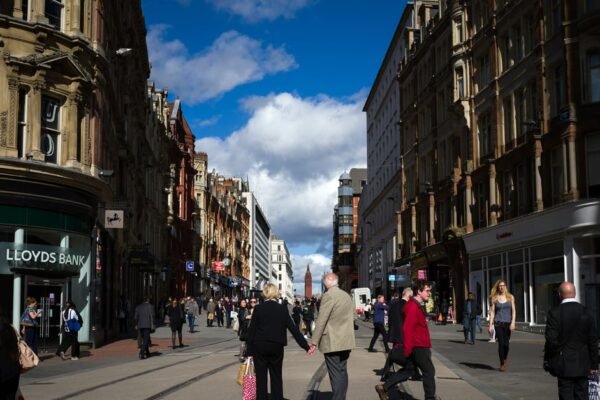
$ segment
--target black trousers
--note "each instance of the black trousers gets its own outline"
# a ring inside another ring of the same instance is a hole
[[[347,361],[350,354],[350,350],[346,350],[344,351],[325,353],[325,360],[327,367],[333,393],[331,399],[332,400],[346,400],[348,385]]]
[[[416,347],[413,350],[411,357],[412,362],[421,370],[424,393],[424,400],[435,400],[436,396],[435,369],[431,359],[431,349],[429,348]]]
[[[387,341],[387,333],[385,329],[385,327],[383,323],[374,323],[374,333],[369,346],[369,350],[373,350],[373,348],[378,337],[381,334],[384,345],[386,352],[390,351],[389,350],[389,347]]]
[[[588,400],[588,377],[583,377],[563,378],[559,377],[558,382],[559,400]]]
[[[498,349],[499,359],[501,364],[506,360],[509,352],[509,343],[511,335],[510,324],[502,323],[495,323],[494,328],[496,333],[496,337],[498,344]]]
[[[63,332],[62,342],[59,347],[58,353],[65,352],[71,346],[71,357],[80,357],[80,348],[78,340],[78,332]]]
[[[258,341],[253,343],[252,349],[254,358],[254,363],[256,375],[257,400],[268,400],[267,377],[267,373],[270,378],[271,388],[271,395],[270,400],[283,400],[282,368],[284,353],[284,345],[270,342],[262,342]]]

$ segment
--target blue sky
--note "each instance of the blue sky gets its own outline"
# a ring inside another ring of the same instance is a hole
[[[148,33],[147,39],[153,79],[158,87],[168,87],[170,99],[181,98],[185,115],[196,136],[196,150],[208,153],[209,170],[215,169],[223,175],[248,177],[253,190],[275,233],[287,242],[292,256],[296,282],[302,282],[306,265],[310,263],[316,291],[321,273],[330,268],[333,207],[336,201],[338,176],[347,169],[366,166],[366,117],[362,109],[404,7],[405,1],[376,0],[142,0]],[[303,293],[303,285],[297,284],[297,292]]]

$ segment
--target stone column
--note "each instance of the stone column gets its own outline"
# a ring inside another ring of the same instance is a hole
[[[8,79],[9,110],[6,137],[6,147],[12,150],[16,150],[17,146],[17,131],[19,99],[18,87],[19,89],[18,80],[13,77]]]
[[[23,19],[23,14],[22,5],[21,1],[15,1],[13,4],[13,11],[12,15],[14,18]]]
[[[467,233],[473,232],[473,227],[471,210],[470,206],[472,201],[472,182],[471,178],[470,173],[465,173],[465,229]]]
[[[13,282],[13,326],[18,328],[20,325],[20,318],[22,311],[21,306],[23,305],[24,301],[22,293],[22,276],[15,272]],[[24,244],[25,230],[22,228],[16,228],[14,235],[14,243],[16,248],[18,248]]]
[[[576,162],[577,158],[575,146],[575,135],[573,134],[567,138],[568,160],[568,166],[569,188],[568,186],[569,199],[574,200],[578,199],[579,197],[577,181],[577,164]]]
[[[27,131],[27,138],[26,143],[30,143],[25,152],[27,159],[33,159],[39,161],[44,161],[44,155],[41,151],[41,126],[42,104],[42,91],[45,87],[45,84],[41,81],[37,81],[33,86],[29,96],[29,103],[27,119],[28,120]]]
[[[31,0],[30,5],[31,8],[30,13],[30,21],[48,24],[49,22],[48,18],[45,15],[45,0]]]
[[[72,166],[78,161],[77,157],[79,141],[79,115],[78,104],[82,97],[77,94],[70,94],[67,101],[65,109],[65,116],[63,120],[65,124],[65,128],[62,133],[63,138],[62,142],[66,144],[67,154],[62,156],[64,161],[66,158],[67,165]]]

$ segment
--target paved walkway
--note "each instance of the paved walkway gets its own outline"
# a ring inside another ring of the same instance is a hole
[[[123,339],[84,353],[79,361],[63,361],[56,357],[48,358],[37,368],[22,376],[22,389],[27,399],[103,398],[153,399],[157,398],[184,399],[195,397],[226,400],[240,399],[241,388],[234,382],[239,368],[236,355],[238,342],[235,333],[225,328],[210,328],[200,325],[199,332],[192,334],[184,333],[184,342],[188,347],[174,350],[170,348],[170,328],[161,326],[152,337],[153,344],[152,351],[157,356],[142,361],[137,358],[137,344],[135,339]],[[290,339],[284,361],[284,393],[288,400],[331,400],[331,389],[322,354],[316,352],[311,358]],[[357,347],[352,353],[348,365],[350,378],[348,400],[377,400],[378,396],[374,389],[380,378],[375,373],[383,367],[385,355],[381,341],[376,344],[379,353],[368,353],[366,349],[373,331],[371,324],[359,321],[360,330],[356,331]],[[434,348],[433,362],[436,368],[437,394],[444,400],[462,399],[477,400],[488,400],[495,397],[489,397],[463,377],[464,375],[455,363],[436,353]],[[423,399],[422,383],[409,381],[402,384],[408,399]],[[458,325],[446,328],[431,327],[433,337],[457,330]]]

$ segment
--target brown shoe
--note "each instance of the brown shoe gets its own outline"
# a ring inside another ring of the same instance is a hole
[[[506,363],[504,360],[501,364],[501,365],[499,369],[499,371],[503,372],[506,371]]]
[[[380,400],[389,400],[389,397],[385,390],[384,385],[382,384],[377,384],[375,387],[375,389],[379,396]]]

